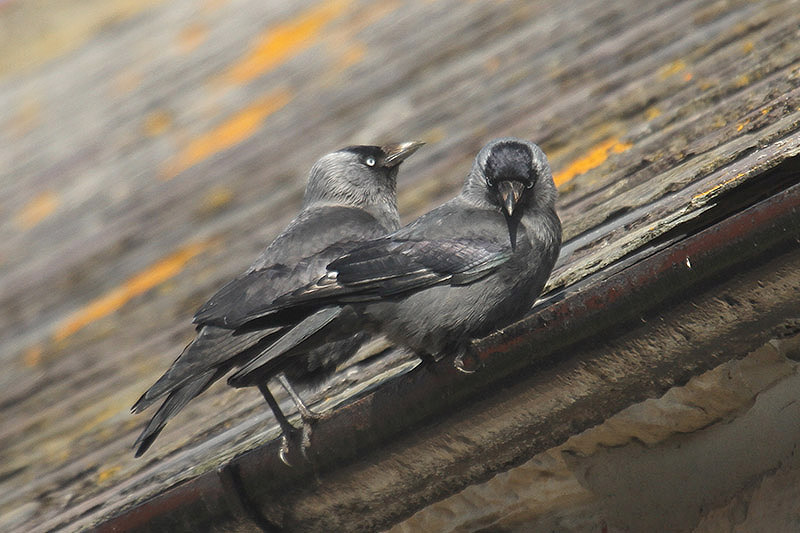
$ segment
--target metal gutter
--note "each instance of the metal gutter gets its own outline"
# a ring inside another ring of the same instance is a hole
[[[655,251],[642,252],[549,297],[525,319],[476,343],[479,371],[467,376],[454,370],[449,360],[416,370],[335,411],[315,426],[309,464],[297,458],[293,469],[278,460],[278,442],[272,442],[235,458],[229,464],[179,485],[97,526],[98,531],[174,531],[260,529],[267,531],[368,531],[384,528],[428,504],[485,479],[563,441],[632,404],[659,395],[696,374],[754,349],[800,314],[800,160],[794,156],[757,180],[766,184],[778,171],[789,177],[784,189],[720,220],[716,214],[708,227],[693,226],[688,234]]]

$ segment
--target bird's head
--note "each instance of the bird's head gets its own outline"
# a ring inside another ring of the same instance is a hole
[[[537,145],[528,141],[514,138],[503,138],[492,141],[482,148],[478,154],[465,186],[465,194],[470,198],[483,204],[488,203],[500,209],[510,218],[526,205],[535,204],[540,207],[553,207],[556,193],[549,165],[545,155]]]
[[[396,211],[396,177],[400,164],[425,143],[414,141],[374,146],[360,145],[347,147],[326,155],[319,159],[312,168],[304,197],[304,207],[320,202],[333,203],[363,208],[388,204]]]

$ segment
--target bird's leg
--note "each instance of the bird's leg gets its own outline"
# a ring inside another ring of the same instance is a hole
[[[284,373],[280,373],[277,377],[280,384],[290,396],[296,405],[299,412],[304,420],[316,421],[322,418],[322,415],[313,411],[307,407],[297,392],[296,392]]]
[[[292,466],[288,458],[290,450],[290,440],[295,440],[297,429],[289,421],[281,410],[279,405],[270,391],[265,382],[257,386],[271,409],[281,428],[282,432],[282,442],[279,456],[282,462],[288,466]]]
[[[307,460],[307,450],[310,448],[311,442],[312,425],[323,417],[321,415],[309,409],[302,400],[289,381],[284,373],[280,373],[277,377],[280,384],[287,392],[293,400],[296,405],[301,416],[302,423],[301,450],[303,455]]]

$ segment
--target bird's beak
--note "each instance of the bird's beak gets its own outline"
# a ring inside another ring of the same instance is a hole
[[[497,184],[497,189],[503,206],[508,216],[512,216],[516,206],[525,190],[525,186],[522,182],[516,181],[502,181]]]
[[[395,143],[387,144],[381,147],[386,155],[383,166],[388,167],[393,167],[398,165],[418,150],[417,149],[426,143],[413,140],[409,142]]]

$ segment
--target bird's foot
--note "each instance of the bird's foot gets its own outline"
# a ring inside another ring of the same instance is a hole
[[[289,456],[291,449],[290,440],[285,433],[281,437],[281,446],[279,450],[279,457],[282,462],[289,467],[293,466],[291,460],[290,462]]]
[[[302,415],[302,426],[299,428],[292,426],[291,429],[284,430],[281,439],[281,446],[279,452],[279,456],[282,462],[288,466],[293,467],[299,451],[299,456],[303,461],[310,462],[308,451],[311,446],[311,438],[313,431],[313,425],[324,416],[310,411]]]
[[[478,363],[474,354],[468,350],[462,350],[454,360],[453,365],[458,371],[467,374],[472,374],[476,372]],[[465,356],[469,362],[470,363],[465,362]]]
[[[315,423],[322,419],[325,415],[312,410],[302,403],[298,403],[297,407],[304,425],[304,427]]]
[[[305,461],[308,461],[307,450],[310,446],[310,431],[306,427],[305,423],[302,428],[293,428],[288,431],[284,430],[281,439],[281,445],[279,451],[279,457],[283,463],[290,467],[294,467],[297,463],[298,457]]]

